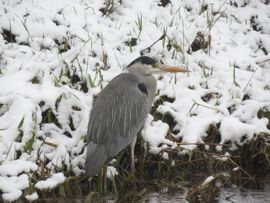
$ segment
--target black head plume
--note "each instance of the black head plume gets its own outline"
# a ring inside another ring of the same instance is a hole
[[[136,63],[146,64],[147,65],[156,64],[157,62],[157,60],[147,56],[143,56],[139,57],[133,61],[128,65],[128,67]]]

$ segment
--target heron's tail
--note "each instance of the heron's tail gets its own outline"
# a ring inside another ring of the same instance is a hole
[[[90,141],[88,144],[87,148],[87,152],[85,165],[86,169],[86,175],[90,177],[96,174],[98,167],[100,166],[108,159],[105,147],[104,145],[99,145],[94,143]]]

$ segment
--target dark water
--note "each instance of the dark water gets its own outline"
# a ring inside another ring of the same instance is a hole
[[[270,202],[270,184],[268,184],[262,189],[248,189],[241,187],[235,187],[224,189],[216,200],[213,200],[214,203],[266,203]],[[188,203],[188,202],[185,198],[187,190],[186,191],[182,191],[178,193],[170,194],[162,192],[153,192],[146,194],[143,199],[137,202],[148,203]]]
[[[36,202],[51,202],[49,203],[57,202],[61,202],[59,203],[65,202],[84,203],[88,202],[117,203],[123,203],[121,202],[130,203],[190,203],[186,200],[186,196],[188,188],[176,188],[172,194],[165,186],[162,190],[158,191],[151,191],[145,193],[145,194],[138,197],[137,195],[135,199],[128,199],[122,198],[119,193],[119,200],[114,200],[112,197],[103,199],[95,198],[90,200],[87,198],[81,198],[69,200],[70,199],[47,199]],[[221,191],[219,195],[215,200],[211,201],[211,203],[270,203],[270,182],[262,186],[252,185],[247,186],[249,187],[237,186],[233,186],[229,188],[225,188]]]

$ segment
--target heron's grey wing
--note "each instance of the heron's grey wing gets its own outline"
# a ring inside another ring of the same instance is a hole
[[[88,133],[89,139],[96,144],[105,145],[108,156],[112,157],[132,142],[143,126],[146,118],[151,106],[149,104],[153,99],[148,96],[147,92],[141,91],[138,85],[141,84],[140,76],[129,73],[123,73],[111,81],[102,91],[98,96],[94,104],[90,115],[90,119],[88,129]]]

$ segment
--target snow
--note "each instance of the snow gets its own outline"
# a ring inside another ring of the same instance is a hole
[[[166,160],[169,160],[169,156],[167,152],[163,152],[165,153],[162,153],[162,158]]]
[[[30,202],[38,199],[38,194],[35,192],[29,195],[26,195],[25,197],[29,202],[30,200]]]
[[[108,177],[111,181],[112,180],[114,176],[118,175],[118,172],[116,168],[112,166],[108,166],[107,169],[107,175],[106,173],[107,179]]]
[[[183,139],[182,142],[185,143],[203,143],[202,138],[206,136],[206,132],[210,124],[218,123],[219,122],[219,118],[214,118],[220,116],[209,117],[203,116],[205,117],[201,117],[197,116],[199,117],[191,117],[187,119],[186,120],[187,123],[186,124],[184,128],[183,126],[181,133],[178,135],[181,135]],[[197,146],[195,145],[188,145],[184,147],[190,150],[194,149]]]
[[[205,186],[215,179],[215,177],[214,176],[211,176],[207,177],[201,185],[203,188]]]
[[[21,173],[26,172],[24,173],[29,173],[31,171],[36,171],[38,167],[36,164],[30,161],[22,160],[18,159],[20,160],[14,160],[6,163],[2,163],[0,166],[0,175],[3,176],[16,176]],[[21,167],[16,167],[19,166]]]
[[[28,176],[25,174],[21,174],[23,175],[7,177],[3,176],[0,176],[0,189],[3,193],[2,195],[3,199],[7,200],[8,201],[13,201],[19,198],[22,194],[22,190],[23,190],[29,187],[29,183]]]
[[[256,126],[254,125],[249,124],[241,122],[238,118],[232,117],[224,117],[221,122],[220,131],[222,135],[222,138],[220,143],[222,144],[227,141],[232,141],[233,143],[233,149],[236,149],[235,142],[240,145],[240,139],[238,139],[244,137],[242,136],[247,136],[248,140],[249,138],[250,140],[255,132]]]
[[[174,144],[173,142],[165,138],[169,128],[168,124],[164,123],[161,121],[153,121],[153,116],[149,115],[142,133],[142,135],[145,141],[149,143],[149,152],[154,153],[152,154],[157,154],[161,151],[169,147],[168,146],[168,145],[171,146]]]
[[[157,77],[158,91],[155,102],[163,95],[175,100],[171,102],[166,101],[157,107],[157,112],[171,115],[176,122],[174,138],[188,144],[183,146],[189,150],[195,149],[198,143],[203,143],[209,125],[220,125],[221,144],[232,140],[232,151],[260,132],[270,133],[267,127],[269,120],[265,118],[259,118],[257,114],[260,109],[270,109],[270,30],[269,25],[270,8],[263,1],[255,0],[246,1],[180,0],[172,0],[166,7],[158,6],[159,1],[149,1],[139,0],[115,2],[112,13],[104,17],[99,10],[104,7],[103,1],[87,0],[78,1],[72,0],[36,0],[14,1],[0,0],[0,184],[3,200],[12,201],[18,199],[29,186],[28,174],[31,178],[32,172],[41,173],[38,163],[44,162],[50,170],[47,179],[31,183],[40,189],[51,189],[64,181],[66,173],[73,173],[78,176],[84,174],[84,162],[86,153],[85,140],[89,115],[94,98],[109,81],[124,70],[131,61],[140,55],[140,51],[148,47],[166,31],[165,39],[156,43],[148,54],[170,65],[185,67],[192,71],[187,74],[165,74]],[[168,138],[169,125],[149,115],[142,133],[143,138],[149,147],[149,152],[167,159],[171,157],[164,151],[178,147],[178,142]],[[187,53],[198,32],[202,33],[206,39],[211,35],[211,48]],[[132,38],[137,38],[137,45],[131,47],[126,44]],[[37,198],[35,191],[25,198],[32,200]],[[3,30],[11,30],[13,36],[3,34]],[[111,167],[111,171],[115,176],[118,170]],[[209,6],[207,11],[201,10],[205,6]],[[222,152],[222,145],[216,148]],[[69,170],[58,173],[63,168]],[[139,22],[143,24],[140,32]],[[214,20],[209,25],[209,19]],[[171,160],[172,165],[176,162]]]
[[[58,185],[64,182],[65,181],[65,177],[63,173],[56,173],[54,174],[50,177],[45,180],[38,181],[35,185],[35,187],[41,190],[48,189],[52,189],[56,187]]]

